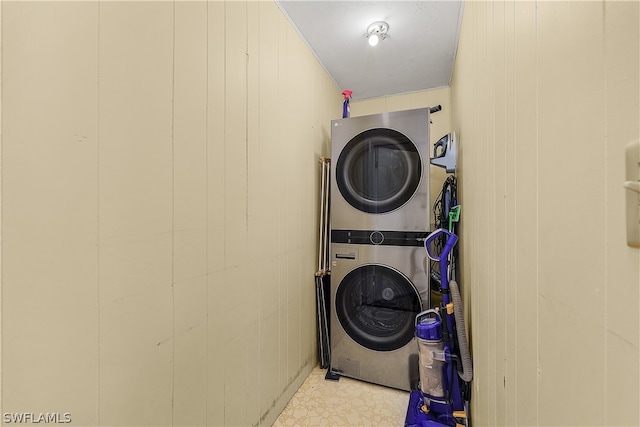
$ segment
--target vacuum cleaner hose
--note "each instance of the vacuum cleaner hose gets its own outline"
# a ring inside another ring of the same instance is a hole
[[[452,300],[454,307],[454,314],[457,332],[458,344],[460,349],[460,353],[462,365],[462,373],[459,373],[460,378],[466,382],[470,382],[473,377],[472,361],[467,340],[464,318],[462,300],[457,282],[455,280],[451,280],[449,284]]]

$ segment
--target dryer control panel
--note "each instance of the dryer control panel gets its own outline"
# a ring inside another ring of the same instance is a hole
[[[407,246],[424,246],[424,241],[430,232],[392,231],[370,230],[337,230],[335,229],[331,231],[331,243],[338,243],[372,245]]]

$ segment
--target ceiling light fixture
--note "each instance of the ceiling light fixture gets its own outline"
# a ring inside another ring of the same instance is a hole
[[[387,32],[389,28],[389,26],[386,22],[382,21],[378,21],[369,25],[367,29],[367,33],[368,41],[371,46],[376,46],[380,40],[384,40],[387,36]]]

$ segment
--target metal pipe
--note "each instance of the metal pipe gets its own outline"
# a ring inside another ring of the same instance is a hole
[[[330,182],[330,158],[325,158],[324,163],[326,171],[325,174],[325,191],[324,195],[325,199],[324,206],[324,252],[324,259],[323,268],[326,274],[329,272],[330,268],[329,262],[330,258],[329,248],[330,248]]]
[[[322,274],[323,269],[324,265],[324,240],[325,234],[324,227],[325,220],[324,216],[325,210],[324,206],[325,200],[324,194],[326,190],[325,187],[325,158],[320,158],[321,166],[321,182],[319,216],[319,236],[318,259],[318,267],[317,274]]]

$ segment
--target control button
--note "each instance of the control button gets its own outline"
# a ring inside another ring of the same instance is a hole
[[[370,240],[372,244],[377,245],[382,244],[384,241],[384,236],[381,232],[377,231],[375,231],[370,234]]]

